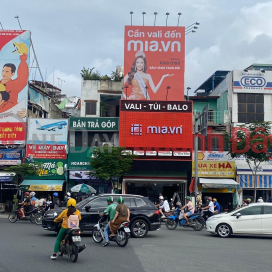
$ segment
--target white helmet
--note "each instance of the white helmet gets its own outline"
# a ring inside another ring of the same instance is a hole
[[[162,196],[160,196],[159,199],[163,200],[165,198]]]
[[[35,192],[31,192],[30,195],[32,197],[34,197],[36,193]]]
[[[67,192],[66,194],[69,198],[71,195],[71,193]]]
[[[181,203],[179,202],[176,203],[177,206],[181,206]]]

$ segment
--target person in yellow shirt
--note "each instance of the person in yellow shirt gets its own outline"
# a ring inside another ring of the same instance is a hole
[[[57,253],[59,250],[61,242],[64,238],[66,234],[68,226],[67,228],[67,225],[68,219],[70,215],[78,215],[80,221],[81,219],[81,215],[79,211],[79,210],[76,209],[76,200],[72,198],[70,198],[67,203],[67,209],[64,210],[58,217],[54,219],[54,222],[58,222],[56,223],[62,222],[61,228],[57,237],[54,248],[54,252],[52,256],[51,257],[53,260],[57,258]],[[86,245],[83,245],[79,250],[80,253],[84,248],[85,250]]]

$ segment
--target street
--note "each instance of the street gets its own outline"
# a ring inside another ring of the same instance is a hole
[[[168,230],[164,225],[158,232],[150,232],[146,238],[140,239],[130,238],[128,245],[124,248],[119,248],[116,243],[111,243],[107,248],[103,248],[101,244],[95,244],[92,239],[91,234],[87,233],[82,235],[82,241],[87,244],[87,248],[79,256],[77,263],[73,264],[67,256],[59,257],[54,261],[50,259],[56,237],[54,233],[48,231],[44,231],[41,226],[36,225],[29,222],[17,222],[13,224],[6,219],[0,219],[0,251],[1,253],[0,272],[8,272],[20,270],[20,272],[45,271],[75,271],[75,266],[78,271],[109,271],[113,272],[118,271],[143,271],[147,272],[160,271],[200,271],[204,272],[209,271],[238,271],[243,272],[260,271],[265,272],[271,271],[272,259],[271,260],[272,241],[272,237],[233,236],[227,239],[224,239],[211,235],[204,230],[200,232],[196,232],[190,229],[178,228],[173,231]]]

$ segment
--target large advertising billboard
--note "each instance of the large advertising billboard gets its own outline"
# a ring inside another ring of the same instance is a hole
[[[133,152],[141,158],[146,157],[152,157],[152,159],[166,157],[176,157],[176,159],[192,160],[193,139],[192,122],[192,101],[139,101],[120,100],[120,106],[119,145],[124,147],[128,150],[133,150]]]
[[[124,48],[125,52],[124,59],[124,79],[123,98],[131,100],[159,100],[184,101],[184,80],[185,58],[185,27],[147,26],[125,26],[125,31]]]
[[[12,150],[14,149],[7,150],[1,149],[0,152],[0,165],[17,165],[21,164],[22,152],[22,150]]]
[[[27,97],[28,95],[29,57],[30,35],[30,31],[20,30],[0,30],[0,66],[2,71],[2,75],[0,79],[0,144],[24,144],[26,133]]]
[[[272,71],[265,71],[265,73],[263,73],[259,70],[248,70],[248,73],[243,70],[236,70],[234,71],[233,72],[233,92],[236,93],[264,93],[271,94],[272,92]]]

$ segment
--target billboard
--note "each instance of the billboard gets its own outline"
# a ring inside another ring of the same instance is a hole
[[[92,155],[95,148],[74,147],[70,147],[69,151],[68,162],[68,170],[91,170],[92,168],[90,164]]]
[[[183,101],[179,102],[175,101],[133,101],[121,100],[120,105],[119,145],[124,147],[129,150],[130,149],[134,150],[134,153],[139,156],[152,156],[152,159],[160,157],[176,157],[176,159],[186,159],[191,160],[193,143],[192,118],[192,101]]]
[[[205,161],[201,161],[199,162],[198,163],[198,177],[206,177],[213,178],[211,177],[230,178],[234,178],[236,177],[236,173],[235,162],[231,161]],[[195,169],[194,160],[192,163],[192,176],[195,176]]]
[[[26,122],[28,95],[29,57],[30,35],[30,31],[22,30],[0,30],[0,66],[2,71],[2,75],[0,79],[0,144],[25,144]]]
[[[17,165],[21,164],[22,150],[0,150],[0,165]]]
[[[66,159],[67,157],[66,150],[66,146],[64,145],[54,145],[32,144],[28,144],[27,147],[26,151],[27,157],[31,157],[37,159],[41,158],[60,159]]]
[[[225,151],[221,152],[217,151],[199,151],[198,154],[198,160],[201,161],[245,161],[245,156],[241,156],[237,158],[232,158],[229,152]],[[194,153],[193,155],[193,160],[194,158]]]
[[[47,145],[45,144],[52,145],[67,145],[68,129],[68,119],[36,119],[32,118],[28,120],[28,137],[27,144],[42,144]]]
[[[184,101],[184,80],[185,58],[185,27],[144,26],[125,26],[124,52],[124,79],[123,98],[131,100],[161,100]]]
[[[248,73],[243,70],[234,70],[233,73],[233,92],[236,93],[263,93],[272,94],[272,71],[265,71],[265,73],[263,73],[259,70],[248,70]]]

